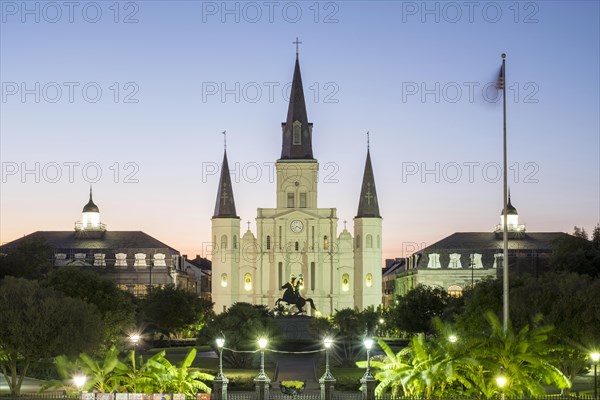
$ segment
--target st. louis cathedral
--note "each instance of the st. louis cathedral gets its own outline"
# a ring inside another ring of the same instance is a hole
[[[336,208],[318,208],[318,179],[319,165],[313,154],[312,142],[313,126],[308,119],[298,57],[296,59],[286,122],[282,123],[282,145],[281,156],[276,162],[276,208],[257,208],[256,235],[249,229],[241,236],[239,215],[237,216],[226,151],[224,155],[212,224],[212,298],[216,312],[220,313],[236,302],[245,302],[273,307],[283,293],[281,287],[292,277],[303,275],[303,284],[300,288],[300,295],[305,298],[311,298],[322,315],[331,315],[335,309],[377,307],[382,303],[382,224],[370,155],[368,148],[357,214],[354,220],[354,238],[346,228],[339,232]],[[308,312],[314,315],[315,311],[308,307]]]

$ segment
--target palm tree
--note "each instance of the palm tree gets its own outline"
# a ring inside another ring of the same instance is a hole
[[[547,342],[549,333],[554,329],[550,326],[539,326],[531,328],[527,325],[516,334],[510,325],[504,333],[501,321],[493,312],[488,312],[486,316],[491,328],[491,333],[474,338],[470,344],[473,356],[481,362],[483,368],[479,370],[479,378],[474,383],[488,399],[497,392],[494,378],[502,368],[508,379],[504,392],[509,395],[527,395],[540,396],[546,394],[541,383],[554,385],[561,389],[565,389],[571,386],[569,379],[555,366],[551,362],[553,349]]]
[[[168,360],[164,360],[165,373],[167,377],[166,391],[173,393],[182,393],[189,397],[195,397],[198,392],[211,393],[211,389],[202,381],[211,381],[215,379],[213,375],[190,369],[197,352],[195,348],[192,348],[184,359],[179,367],[173,366]]]

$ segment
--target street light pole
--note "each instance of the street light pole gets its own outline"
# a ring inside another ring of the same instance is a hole
[[[504,400],[505,398],[503,389],[507,382],[507,378],[504,375],[504,369],[502,366],[500,369],[500,373],[496,378],[496,382],[500,389],[500,400]]]
[[[216,341],[219,353],[219,372],[213,381],[213,389],[212,396],[213,400],[227,400],[227,388],[229,380],[224,376],[223,371],[223,366],[222,359],[223,349],[225,342],[225,337],[218,337]]]
[[[325,351],[326,369],[324,374],[319,381],[321,390],[321,399],[326,400],[333,400],[333,396],[334,386],[336,381],[331,373],[330,368],[329,351],[334,341],[330,338],[325,338],[324,341]]]
[[[364,375],[360,380],[362,387],[362,396],[363,400],[375,400],[375,396],[374,391],[376,381],[374,377],[372,376],[370,368],[370,351],[374,343],[374,341],[370,338],[366,338],[363,342],[367,351],[367,366],[366,371]]]
[[[266,375],[264,369],[264,349],[266,348],[268,341],[265,337],[258,339],[258,344],[260,349],[261,355],[260,370],[258,376],[254,379],[256,392],[256,396],[257,400],[267,400],[269,397],[269,387],[270,379]]]
[[[600,353],[596,352],[595,352],[590,355],[590,357],[594,366],[594,399],[598,399],[598,393],[597,374],[597,367],[598,363],[600,360]]]

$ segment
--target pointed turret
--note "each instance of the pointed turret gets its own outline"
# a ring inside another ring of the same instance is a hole
[[[235,204],[228,163],[226,151],[225,151],[221,169],[221,173],[213,218],[238,218],[236,211]]]
[[[382,218],[379,211],[378,200],[376,190],[374,177],[370,155],[370,150],[368,149],[362,184],[358,209],[356,218]]]
[[[296,59],[286,122],[282,124],[283,137],[281,159],[313,159],[312,144],[312,123],[308,122],[305,100],[298,57]]]
[[[99,209],[95,203],[93,202],[92,195],[92,188],[90,184],[89,202],[88,200],[88,202],[84,207],[82,211],[84,213],[92,212],[97,213],[99,213]]]

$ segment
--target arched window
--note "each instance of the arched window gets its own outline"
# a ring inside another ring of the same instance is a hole
[[[295,243],[295,251],[299,251],[299,243],[297,240]]]
[[[247,292],[248,291],[252,290],[252,277],[250,273],[246,273],[244,276],[244,288]]]
[[[278,264],[278,272],[279,286],[280,288],[283,284],[283,264],[284,263],[280,262]]]
[[[381,245],[380,235],[377,235],[377,248],[379,249]]]
[[[369,234],[367,235],[366,236],[366,248],[372,248],[373,241],[372,237],[373,236]]]
[[[349,274],[345,273],[342,276],[341,284],[341,288],[343,292],[345,292],[349,291],[350,287],[350,279]]]
[[[271,236],[267,236],[266,239],[266,249],[269,250],[271,249]]]
[[[315,262],[311,262],[310,283],[311,281],[311,290],[315,291],[315,283],[316,273]]]
[[[373,275],[370,273],[369,273],[366,275],[365,282],[366,287],[372,287],[373,285]]]
[[[462,296],[463,289],[460,286],[456,285],[451,285],[448,289],[447,291],[450,296],[454,297],[458,297]]]
[[[358,235],[356,237],[356,248],[360,248],[361,246],[361,237],[362,236]]]
[[[329,243],[328,236],[325,235],[323,241],[323,248],[324,250],[328,250],[329,248]]]
[[[233,249],[237,249],[238,248],[238,244],[237,235],[234,235],[233,238]]]
[[[228,245],[227,236],[228,235],[222,235],[221,238],[221,248],[222,250],[226,250]]]
[[[224,274],[221,274],[221,287],[227,287],[228,285],[228,277],[226,273],[222,273]]]

